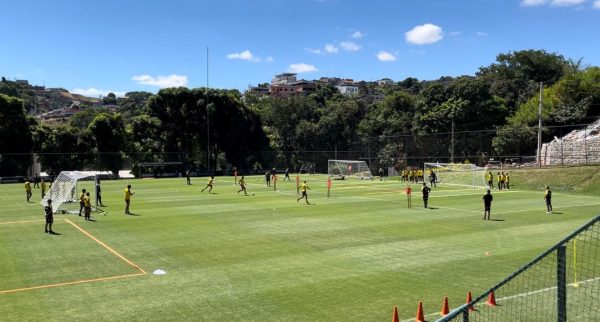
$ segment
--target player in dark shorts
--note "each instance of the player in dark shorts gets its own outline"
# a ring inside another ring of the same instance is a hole
[[[52,232],[53,217],[52,204],[52,200],[48,198],[47,204],[48,205],[44,207],[45,215],[45,233],[49,233],[54,234],[53,230]]]
[[[286,168],[285,173],[284,180],[283,178],[284,182],[287,178],[288,181],[292,181],[290,179],[289,172],[289,168]]]
[[[305,198],[307,204],[310,204],[308,200],[307,192],[307,188],[309,191],[310,189],[306,183],[306,181],[304,181],[300,187],[301,191],[302,191],[302,195],[301,197],[297,199],[297,202],[302,199]]]
[[[422,191],[424,206],[424,208],[428,208],[428,202],[429,194],[431,190],[426,184],[425,181],[423,184]]]
[[[545,192],[544,198],[546,202],[547,209],[547,213],[551,215],[553,210],[551,201],[552,195],[552,191],[551,191],[549,186],[547,186]]]
[[[265,174],[265,179],[267,187],[268,187],[272,186],[270,185],[271,179],[271,174],[268,170]]]
[[[238,183],[239,183],[241,189],[237,192],[238,194],[243,191],[246,196],[248,195],[246,189],[244,176],[242,176]]]
[[[486,194],[482,197],[484,204],[484,215],[483,220],[489,220],[490,218],[491,208],[491,204],[493,200],[493,196],[491,194],[490,190],[488,189]]]
[[[86,193],[86,189],[82,189],[82,191],[79,198],[80,203],[79,216],[82,216],[82,212],[84,209],[85,205],[84,200]]]

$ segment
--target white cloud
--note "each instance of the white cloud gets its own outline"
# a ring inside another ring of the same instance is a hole
[[[596,0],[593,4],[593,8],[598,9],[600,9],[600,0]]]
[[[378,60],[384,62],[396,61],[396,57],[392,54],[386,51],[380,51],[377,55]]]
[[[365,36],[364,35],[364,34],[359,31],[354,31],[356,32],[352,33],[351,37],[355,39],[359,39]]]
[[[522,0],[520,5],[527,7],[546,5],[549,4],[550,6],[559,7],[563,7],[574,6],[582,4],[588,1],[589,0]],[[600,5],[599,1],[598,0],[594,3],[594,7],[596,7],[596,5]]]
[[[537,6],[545,4],[548,1],[546,0],[522,0],[521,3],[521,5],[526,7],[533,6]]]
[[[267,56],[265,59],[265,62],[273,62],[274,60],[275,59],[271,56]]]
[[[314,54],[323,54],[322,50],[317,48],[316,49],[310,48],[306,48],[307,51]]]
[[[405,38],[407,42],[414,44],[420,45],[431,44],[440,41],[443,37],[442,33],[442,28],[438,26],[433,24],[428,23],[426,24],[417,26],[405,33]]]
[[[76,88],[70,91],[72,92],[70,93],[77,94],[88,97],[95,97],[106,96],[110,93],[114,93],[117,97],[124,97],[126,92],[118,91],[105,90],[93,88],[82,89],[80,88]]]
[[[344,50],[348,51],[352,51],[352,52],[361,50],[362,48],[362,47],[353,42],[345,41],[339,44]]]
[[[338,47],[332,44],[326,44],[324,48],[326,53],[338,53],[339,50]]]
[[[259,62],[262,60],[258,57],[256,57],[248,50],[246,50],[241,52],[228,54],[227,57],[229,59],[234,59],[247,61],[254,62]]]
[[[288,68],[288,71],[292,73],[299,73],[297,74],[304,73],[309,73],[318,71],[318,69],[313,65],[311,65],[303,63],[300,63],[296,64],[290,64]]]
[[[552,6],[572,6],[581,4],[587,1],[588,0],[552,0],[551,5]]]
[[[168,76],[156,76],[156,77],[148,75],[137,75],[132,77],[132,80],[139,84],[159,87],[160,88],[175,87],[179,87],[186,86],[188,81],[187,76],[183,75],[177,75],[173,74]]]

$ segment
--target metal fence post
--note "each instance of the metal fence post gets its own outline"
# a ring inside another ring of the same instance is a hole
[[[467,307],[463,312],[463,322],[469,322],[469,311]]]
[[[557,322],[567,322],[567,309],[566,305],[567,301],[566,286],[566,245],[562,245],[557,248],[557,314]]]

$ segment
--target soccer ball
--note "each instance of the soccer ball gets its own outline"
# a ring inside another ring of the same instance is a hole
[[[256,195],[254,194],[256,193],[252,193],[252,196]]]

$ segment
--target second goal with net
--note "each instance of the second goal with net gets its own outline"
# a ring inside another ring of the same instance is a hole
[[[352,177],[362,179],[373,179],[373,176],[366,162],[365,161],[349,160],[328,160],[328,175],[333,176],[337,176]]]
[[[437,180],[435,181],[438,183],[455,185],[468,186],[475,188],[482,187],[486,187],[485,176],[485,167],[479,167],[473,164],[451,163],[424,163],[424,176],[428,177],[431,171],[435,172]]]
[[[80,208],[79,199],[82,189],[86,189],[86,192],[89,192],[92,205],[92,211],[97,211],[97,198],[96,193],[97,177],[95,172],[75,171],[61,171],[52,184],[52,185],[40,203],[46,207],[48,199],[52,200],[53,213],[78,213]]]

